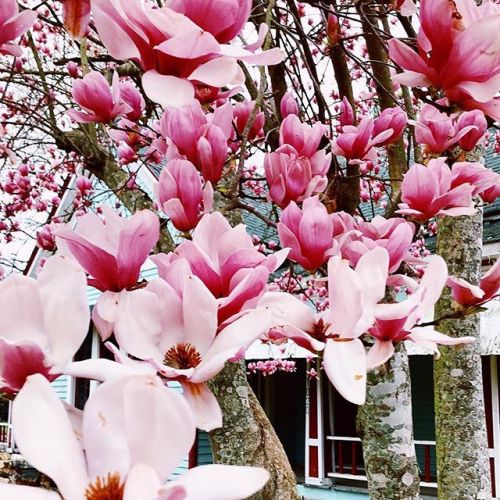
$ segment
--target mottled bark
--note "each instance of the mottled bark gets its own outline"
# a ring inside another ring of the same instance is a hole
[[[454,499],[482,499],[491,498],[491,489],[482,383],[480,349],[479,341],[466,346],[448,347],[440,346],[441,356],[435,363],[434,376],[435,396],[438,476],[438,497],[443,500]],[[479,210],[476,215],[441,219],[438,225],[437,252],[446,260],[450,274],[463,278],[472,283],[477,284],[481,271],[482,225],[482,215]],[[480,324],[478,315],[472,315],[463,320],[449,320],[441,322],[439,331],[454,337],[473,336],[478,338],[480,334]],[[453,310],[449,289],[446,289],[436,308],[436,318],[444,316]]]
[[[407,354],[404,346],[401,342],[397,347],[395,355],[384,365],[368,373],[367,390],[367,399],[365,404],[359,408],[357,422],[358,432],[362,440],[365,465],[370,498],[374,500],[401,499],[419,499],[419,472],[413,440],[411,389]]]
[[[223,414],[223,427],[209,433],[214,461],[220,464],[262,466],[270,472],[271,478],[263,490],[251,498],[255,500],[292,500],[300,498],[296,489],[296,479],[282,445],[273,428],[247,381],[244,362],[228,363],[224,369],[209,384],[219,403]]]

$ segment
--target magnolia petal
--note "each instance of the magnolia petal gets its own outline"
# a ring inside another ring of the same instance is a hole
[[[194,81],[198,81],[214,87],[221,87],[229,83],[238,74],[238,65],[235,59],[227,57],[217,57],[201,65],[189,75],[189,80]]]
[[[151,70],[144,73],[142,80],[143,87],[146,94],[151,100],[165,107],[181,107],[188,104],[194,99],[195,93],[193,85],[187,80],[169,75],[162,75],[155,70]]]
[[[70,420],[62,403],[56,395],[47,380],[39,374],[30,376],[14,401],[12,416],[15,440],[19,449],[28,462],[34,467],[50,477],[56,484],[63,497],[69,499],[82,498],[88,484],[85,461],[83,452],[74,433]]]
[[[17,342],[21,340],[30,341],[37,343],[44,349],[47,345],[47,340],[45,334],[42,303],[39,296],[37,283],[34,279],[17,274],[13,274],[6,279],[0,282],[0,331],[3,338],[11,342]],[[28,309],[30,314],[25,314]]]
[[[197,383],[181,382],[184,396],[192,411],[195,417],[196,427],[207,432],[222,427],[222,413],[219,405],[214,395],[205,383]]]
[[[130,376],[104,383],[95,390],[86,404],[84,418],[84,433],[85,447],[88,459],[90,479],[105,475],[111,470],[116,471],[124,478],[130,468],[139,463],[153,467],[161,481],[166,480],[167,476],[180,462],[182,458],[189,450],[193,442],[195,429],[190,410],[182,396],[165,387],[159,378],[152,376]]]
[[[189,470],[178,478],[174,484],[183,486],[187,493],[187,498],[191,499],[218,500],[238,500],[247,498],[262,489],[270,478],[269,474],[265,469],[257,467],[238,466],[220,465],[212,464],[210,465],[199,466]]]
[[[436,331],[431,327],[418,328],[418,327],[411,330],[411,334],[407,338],[418,344],[422,344],[424,347],[429,342],[434,344],[449,345],[469,344],[478,340],[474,337],[469,336],[461,337],[451,337]]]
[[[366,378],[367,364],[365,350],[362,342],[358,339],[340,341],[328,340],[324,351],[323,364],[326,373],[330,381],[343,397],[354,404],[360,405],[364,404],[366,396]]]
[[[156,371],[152,365],[147,362],[137,362],[133,365],[126,365],[107,359],[89,359],[70,363],[61,370],[62,374],[66,374],[75,377],[101,381],[102,382],[136,374],[140,375],[149,374],[155,375]]]
[[[42,488],[38,488],[14,484],[0,483],[0,497],[7,499],[26,500],[61,500],[61,497],[55,492]]]
[[[156,499],[161,488],[161,483],[156,473],[152,468],[142,464],[137,464],[130,470],[125,484],[123,500],[139,500],[137,499],[151,500]]]
[[[261,336],[265,334],[272,325],[272,318],[271,313],[267,307],[254,310],[233,322],[219,333],[209,350],[205,353],[202,363],[196,367],[195,372],[189,381],[198,383],[207,381],[220,371],[228,360],[242,354],[251,344]]]
[[[90,311],[87,301],[87,284],[85,274],[76,263],[64,257],[54,256],[46,261],[38,277],[40,296],[42,303],[51,359],[54,364],[64,363],[70,360],[82,343],[88,333],[90,318]]]
[[[370,349],[366,355],[367,369],[369,371],[385,363],[389,359],[391,358],[394,353],[394,347],[392,341],[382,341],[376,338],[374,345]]]

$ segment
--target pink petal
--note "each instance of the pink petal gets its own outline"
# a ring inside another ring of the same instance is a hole
[[[137,361],[134,365],[127,365],[106,359],[89,359],[76,362],[72,362],[67,365],[61,370],[63,374],[70,375],[74,377],[83,378],[100,381],[102,382],[119,378],[135,374],[140,375],[149,374],[154,375],[156,371],[150,363],[144,362],[142,363]]]
[[[420,301],[418,308],[409,315],[404,329],[408,330],[426,314],[433,307],[440,297],[448,276],[447,266],[443,258],[435,254],[429,259],[429,263],[422,279],[419,287],[410,300]]]
[[[343,337],[349,338],[353,338],[364,332],[355,332],[355,327],[363,315],[362,284],[356,274],[349,266],[347,261],[336,258],[331,258],[328,264],[329,290],[330,311],[329,318],[332,333],[339,334]]]
[[[75,39],[79,39],[87,34],[88,27],[91,13],[90,6],[90,0],[66,0],[63,4],[64,20],[64,25],[69,34]]]
[[[237,466],[220,465],[212,464],[211,465],[199,466],[191,469],[176,479],[175,484],[183,486],[188,494],[187,498],[210,500],[237,500],[249,497],[263,488],[271,476],[265,469],[257,467]]]
[[[140,290],[125,291],[120,294],[120,298],[116,315],[116,320],[114,329],[118,343],[128,353],[141,359],[156,358],[161,358],[163,354],[158,347],[162,330],[162,306],[154,293],[145,289],[138,289]]]
[[[184,341],[197,347],[198,351],[203,355],[208,349],[212,343],[216,334],[218,322],[217,317],[218,305],[216,299],[200,279],[195,276],[190,276],[185,279],[182,302],[185,337]]]
[[[498,294],[500,290],[500,257],[483,277],[480,282],[480,287],[484,290],[485,294],[488,298],[491,298]]]
[[[156,473],[152,468],[142,464],[137,464],[129,472],[125,485],[123,500],[136,500],[140,499],[149,500],[157,499],[162,485]]]
[[[191,383],[187,382],[181,382],[184,396],[194,415],[197,428],[208,432],[214,429],[222,427],[222,413],[218,403],[214,395],[205,383]]]
[[[123,288],[131,284],[135,284],[138,278],[140,270],[150,252],[159,239],[160,233],[160,227],[159,220],[156,214],[149,210],[143,210],[133,213],[135,214],[124,222],[119,233],[116,258],[120,275],[120,281]]]
[[[155,49],[174,57],[181,59],[194,59],[214,53],[219,52],[219,45],[215,39],[210,33],[199,30],[193,30],[181,33],[163,42],[155,47]]]
[[[198,81],[214,87],[221,87],[231,82],[238,72],[238,66],[236,60],[228,57],[217,57],[201,65],[190,74],[188,78],[192,81]]]
[[[85,275],[79,266],[75,262],[63,257],[54,256],[46,261],[38,277],[40,296],[42,303],[50,353],[50,358],[54,364],[64,363],[70,360],[79,348],[88,333],[90,317],[90,312],[87,300],[87,285]]]
[[[343,397],[354,404],[360,405],[364,404],[366,396],[366,376],[367,366],[365,350],[363,345],[359,338],[347,341],[340,341],[328,340],[323,355],[323,366],[330,381]]]
[[[0,483],[0,497],[7,499],[28,500],[61,500],[61,497],[56,492],[48,490],[44,488],[38,488],[14,484]]]
[[[416,328],[412,329],[410,334],[406,338],[425,348],[431,350],[438,354],[439,354],[436,344],[447,345],[469,344],[477,340],[475,337],[465,337],[453,338],[436,331],[431,327],[427,327],[423,328]]]
[[[158,377],[146,376],[132,376],[108,382],[98,387],[87,402],[84,417],[84,436],[90,479],[104,475],[111,471],[116,471],[124,477],[130,468],[139,463],[155,469],[160,481],[164,481],[189,450],[194,440],[195,427],[188,405],[180,395],[165,387]]]
[[[111,10],[118,13],[113,7],[113,3],[108,0],[93,0],[92,5],[92,11],[96,27],[102,42],[111,56],[118,60],[126,60],[128,59],[141,60],[141,54],[131,35],[125,28],[125,24],[122,19],[119,23],[115,16],[109,16]]]
[[[210,379],[222,369],[227,360],[231,359],[245,351],[249,346],[261,336],[265,334],[272,324],[271,312],[266,308],[260,308],[252,311],[235,321],[225,328],[218,334],[209,350],[204,354],[202,363],[196,367],[195,372],[190,381],[195,383],[204,382]]]
[[[163,75],[154,70],[145,72],[142,78],[143,89],[147,96],[153,101],[165,107],[169,106],[174,107],[180,107],[189,104],[194,98],[195,93],[193,85],[189,81],[170,75]]]
[[[259,300],[257,307],[265,307],[269,309],[273,318],[273,323],[272,328],[285,325],[291,325],[304,331],[312,331],[314,323],[314,314],[312,309],[305,303],[296,297],[290,294],[281,292],[266,292]]]
[[[98,283],[102,289],[117,291],[118,270],[115,256],[92,243],[84,237],[68,228],[62,228],[55,231],[56,236],[64,240],[72,255],[79,263]]]
[[[366,356],[367,370],[369,371],[385,363],[389,359],[391,358],[394,353],[394,347],[392,341],[382,341],[378,339],[375,339],[375,343],[369,350]]]
[[[34,467],[50,477],[56,484],[63,497],[71,499],[82,498],[88,483],[84,456],[62,402],[58,398],[47,380],[40,375],[32,375],[27,381],[13,403],[13,411],[12,416],[16,443],[24,458]]]
[[[391,59],[406,70],[408,70],[413,73],[418,73],[426,76],[428,70],[428,66],[424,60],[420,57],[418,53],[411,49],[410,47],[399,40],[394,38],[388,41],[389,53]]]
[[[14,393],[20,390],[23,386],[28,376],[38,373],[49,378],[49,371],[50,367],[45,365],[45,354],[43,349],[37,344],[30,341],[25,341],[13,344],[0,338],[0,380],[1,390],[10,393]]]
[[[8,341],[15,342],[22,340],[30,340],[38,344],[44,349],[47,345],[47,341],[44,323],[42,304],[39,296],[37,282],[33,279],[17,274],[13,274],[0,283],[0,328],[1,336]],[[25,313],[29,309],[29,314]]]
[[[450,276],[447,281],[447,285],[452,289],[452,296],[455,301],[460,304],[465,305],[472,305],[479,302],[485,294],[485,293],[480,287],[472,285],[465,280],[461,278]]]

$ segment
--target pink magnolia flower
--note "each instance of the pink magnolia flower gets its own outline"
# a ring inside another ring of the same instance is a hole
[[[212,378],[224,367],[226,361],[241,359],[246,349],[271,327],[271,317],[267,309],[252,310],[219,330],[218,323],[218,301],[202,281],[192,274],[187,263],[178,260],[175,264],[175,275],[170,276],[175,288],[161,278],[151,281],[144,289],[130,295],[127,306],[122,309],[115,324],[115,334],[120,347],[138,359],[150,361],[160,374],[171,380],[177,380],[182,384],[184,394],[196,417],[197,426],[201,429],[208,431],[222,426],[222,415],[216,399],[205,383]]]
[[[417,7],[413,0],[393,0],[393,3],[396,9],[404,16],[409,16],[414,15],[417,11]]]
[[[186,156],[202,174],[205,180],[212,182],[218,182],[221,178],[224,165],[228,157],[228,141],[233,135],[232,121],[233,117],[232,107],[229,103],[216,109],[211,115],[205,115],[198,101],[193,101],[188,105],[178,108],[168,108],[163,116],[161,124],[161,134],[171,140],[180,154]]]
[[[345,157],[349,162],[356,163],[368,159],[374,159],[374,146],[381,145],[387,140],[394,135],[393,129],[384,130],[374,136],[374,120],[369,117],[363,117],[358,126],[348,125],[342,127],[342,133],[337,136],[332,142],[332,151],[335,155]]]
[[[416,87],[437,87],[443,89],[449,102],[460,105],[464,109],[480,109],[497,121],[500,117],[500,103],[495,97],[498,91],[500,78],[500,62],[497,32],[500,21],[500,12],[498,4],[487,0],[478,6],[468,1],[449,2],[448,0],[422,0],[420,6],[420,29],[417,39],[418,53],[396,39],[389,40],[389,52],[392,59],[407,71],[393,77],[400,84]]]
[[[368,222],[363,221],[357,222],[351,215],[344,213],[334,213],[333,218],[335,232],[340,254],[350,262],[351,266],[355,266],[362,255],[378,246],[383,248],[389,253],[389,271],[394,272],[398,269],[402,261],[410,257],[409,250],[415,230],[414,225],[399,217],[387,219],[378,215]]]
[[[472,110],[474,111],[464,112],[460,114],[456,122],[457,132],[461,132],[464,128],[473,127],[464,135],[459,139],[458,144],[464,151],[472,151],[477,144],[483,139],[488,127],[486,119],[483,112],[479,110]]]
[[[33,375],[27,382],[13,404],[13,423],[17,446],[29,463],[53,479],[64,500],[80,500],[84,498],[119,498],[125,500],[154,500],[160,498],[167,500],[180,500],[190,498],[199,498],[200,492],[213,498],[242,499],[256,492],[264,486],[270,476],[264,469],[217,465],[196,467],[175,480],[164,484],[171,473],[189,451],[195,439],[195,427],[191,413],[182,396],[165,387],[158,378],[150,376],[126,377],[102,384],[91,395],[80,418],[80,429],[76,432],[69,414],[48,383],[41,376]],[[22,496],[25,500],[61,499],[57,493],[39,489],[2,483],[0,489],[2,495]],[[35,416],[32,408],[38,409]],[[55,452],[47,454],[49,448]]]
[[[478,128],[474,125],[464,125],[458,129],[455,125],[454,118],[442,112],[430,104],[425,104],[420,113],[419,119],[415,124],[415,131],[416,139],[419,144],[425,144],[429,153],[441,153],[452,147],[460,140],[472,132],[476,132]]]
[[[359,337],[373,325],[376,304],[384,297],[388,272],[389,256],[383,248],[377,248],[361,256],[355,270],[350,268],[347,261],[336,258],[331,259],[328,266],[328,281],[330,308],[324,316],[326,344],[323,355],[323,365],[328,378],[344,398],[356,404],[363,404],[365,400],[366,386],[366,360],[365,349]]]
[[[355,120],[354,111],[349,101],[346,97],[343,97],[340,106],[340,113],[338,119],[341,127],[355,125]]]
[[[327,186],[327,179],[326,175],[330,166],[331,154],[326,154],[324,150],[318,150],[311,158],[300,157],[293,147],[287,145],[279,147],[276,152],[266,154],[264,160],[265,175],[269,186],[269,198],[283,209],[292,201],[301,201],[313,195],[324,191]]]
[[[292,248],[288,257],[292,260],[296,261],[307,270],[315,270],[328,260],[328,252],[333,246],[334,227],[332,218],[328,213],[326,208],[319,200],[318,195],[304,200],[302,211],[293,201],[286,207],[281,216],[277,229],[282,247]]]
[[[171,0],[167,5],[174,10],[185,15],[195,23],[199,27],[213,35],[219,43],[227,43],[234,39],[242,30],[249,18],[252,7],[252,0],[211,0],[201,3],[197,0]]]
[[[283,119],[290,115],[299,115],[299,110],[298,105],[293,94],[288,90],[284,95],[280,103],[280,111]]]
[[[64,242],[73,256],[91,277],[88,283],[102,291],[118,292],[124,289],[134,287],[137,283],[141,267],[159,238],[159,222],[157,216],[149,210],[138,211],[131,217],[127,219],[122,218],[111,208],[104,206],[102,210],[105,216],[104,220],[95,214],[85,214],[79,218],[76,231],[64,226],[59,228],[55,231],[56,237]]]
[[[20,57],[23,52],[21,47],[13,42],[32,27],[37,17],[36,11],[26,10],[20,13],[17,0],[2,0],[0,7],[0,54]]]
[[[215,212],[203,216],[192,234],[192,240],[181,243],[173,254],[158,254],[151,258],[158,266],[160,276],[170,282],[169,276],[174,262],[180,258],[187,261],[193,274],[200,278],[219,302],[219,322],[221,323],[241,311],[249,308],[265,290],[269,274],[280,266],[288,254],[288,250],[283,250],[266,256],[256,249],[244,225],[239,225],[233,228],[220,212]]]
[[[467,183],[473,185],[473,196],[480,195],[485,202],[491,202],[495,201],[496,197],[500,196],[500,175],[478,162],[455,162],[452,167],[452,174],[451,189]]]
[[[210,183],[206,184],[205,189],[202,189],[202,182],[199,174],[193,164],[187,160],[173,159],[162,170],[159,178],[159,182],[154,185],[154,190],[158,205],[163,212],[169,217],[176,228],[181,231],[189,231],[196,226],[204,210],[209,211],[213,202],[213,190]]]
[[[134,122],[138,121],[140,119],[145,108],[145,103],[144,99],[141,94],[133,84],[129,82],[120,82],[120,95],[123,103],[129,106],[130,111],[124,114],[125,118]]]
[[[408,120],[405,112],[399,107],[390,108],[384,109],[374,122],[373,135],[375,138],[387,130],[392,130],[392,135],[381,142],[376,141],[378,146],[385,146],[393,143],[399,140],[402,136]]]
[[[56,243],[54,233],[53,235],[53,230],[50,224],[45,224],[41,229],[37,231],[36,235],[37,245],[42,249],[48,251],[55,251],[56,247]]]
[[[448,278],[447,284],[452,290],[452,298],[459,304],[466,307],[477,306],[485,303],[494,298],[500,294],[500,258],[495,263],[485,274],[480,281],[479,286],[472,285],[463,279],[452,276]]]
[[[411,216],[418,220],[426,220],[439,215],[457,216],[462,215],[472,215],[475,211],[473,205],[472,194],[475,187],[467,183],[451,189],[453,175],[447,164],[445,158],[438,158],[430,161],[427,167],[420,164],[414,164],[405,175],[401,185],[402,199],[403,203],[399,204],[398,213]]]
[[[80,39],[86,35],[88,30],[91,12],[91,0],[63,0],[63,19],[65,28],[73,39]]]
[[[369,370],[386,362],[394,354],[394,343],[406,340],[412,341],[439,354],[436,344],[449,345],[454,345],[473,342],[476,338],[470,337],[453,338],[438,332],[431,327],[419,327],[418,323],[428,311],[432,309],[440,297],[448,276],[446,262],[439,256],[433,256],[429,261],[428,266],[417,290],[407,299],[402,302],[393,304],[378,304],[375,315],[376,319],[374,326],[368,332],[375,338],[375,342],[367,354],[367,364]]]
[[[326,31],[327,35],[327,42],[329,47],[333,47],[338,43],[341,38],[341,28],[338,17],[334,13],[329,13],[327,17],[327,27]]]
[[[63,366],[70,361],[87,335],[90,315],[86,297],[86,282],[84,273],[71,260],[56,255],[46,261],[36,280],[25,276],[14,274],[0,283],[0,383],[2,392],[15,393],[20,390],[29,374],[40,373],[51,381],[58,377]]]
[[[113,80],[111,88],[103,75],[96,71],[92,71],[79,80],[73,81],[72,97],[84,110],[84,112],[71,109],[66,112],[71,118],[80,123],[88,123],[92,122],[103,123],[107,123],[112,121],[119,115],[125,115],[133,111],[129,106],[121,101],[121,93],[118,74],[115,72],[113,76]]]
[[[272,49],[259,54],[235,46],[221,45],[211,33],[196,24],[184,15],[176,12],[167,6],[160,8],[154,8],[137,0],[93,0],[92,7],[96,28],[104,45],[112,57],[118,60],[130,59],[139,62],[144,72],[142,80],[144,91],[154,101],[164,106],[180,106],[190,103],[195,97],[195,85],[199,84],[216,89],[231,84],[240,84],[244,79],[237,62],[238,58],[252,64],[276,64],[282,60],[282,52],[278,49]],[[231,15],[218,16],[203,21],[217,27],[226,22],[233,23]],[[197,12],[201,12],[199,3],[187,2],[183,5],[189,13],[194,15],[192,6],[196,5]]]
[[[365,349],[360,338],[373,325],[377,304],[385,295],[388,272],[389,257],[385,249],[378,247],[366,253],[359,259],[356,269],[351,269],[348,262],[338,256],[331,258],[328,264],[328,277],[329,309],[323,313],[315,314],[303,303],[296,298],[287,294],[271,293],[265,294],[259,302],[259,307],[267,306],[273,317],[273,328],[268,334],[269,340],[289,338],[299,345],[314,352],[323,351],[323,366],[330,381],[345,399],[359,405],[365,402],[367,365]]]
[[[313,127],[301,122],[298,116],[294,114],[290,114],[283,121],[280,128],[279,141],[280,146],[287,145],[292,146],[299,156],[310,158],[317,152],[322,138],[326,130],[326,126],[320,123],[315,123]]]
[[[233,109],[235,127],[239,136],[242,136],[248,122],[250,116],[255,106],[255,101],[243,101],[235,105]],[[263,136],[263,129],[265,121],[265,114],[260,110],[255,117],[253,124],[248,133],[248,140],[252,141],[257,138]]]

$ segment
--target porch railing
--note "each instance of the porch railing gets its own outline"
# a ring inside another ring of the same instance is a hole
[[[358,480],[362,481],[366,479],[361,439],[357,437],[333,436],[327,436],[326,439],[331,445],[331,470],[327,476],[341,479]],[[435,466],[435,441],[416,440],[415,444],[417,456],[421,470],[421,480],[423,485],[432,487],[436,487]]]
[[[11,424],[4,422],[0,422],[0,447],[1,447],[9,451],[13,449],[13,439],[12,435]]]

